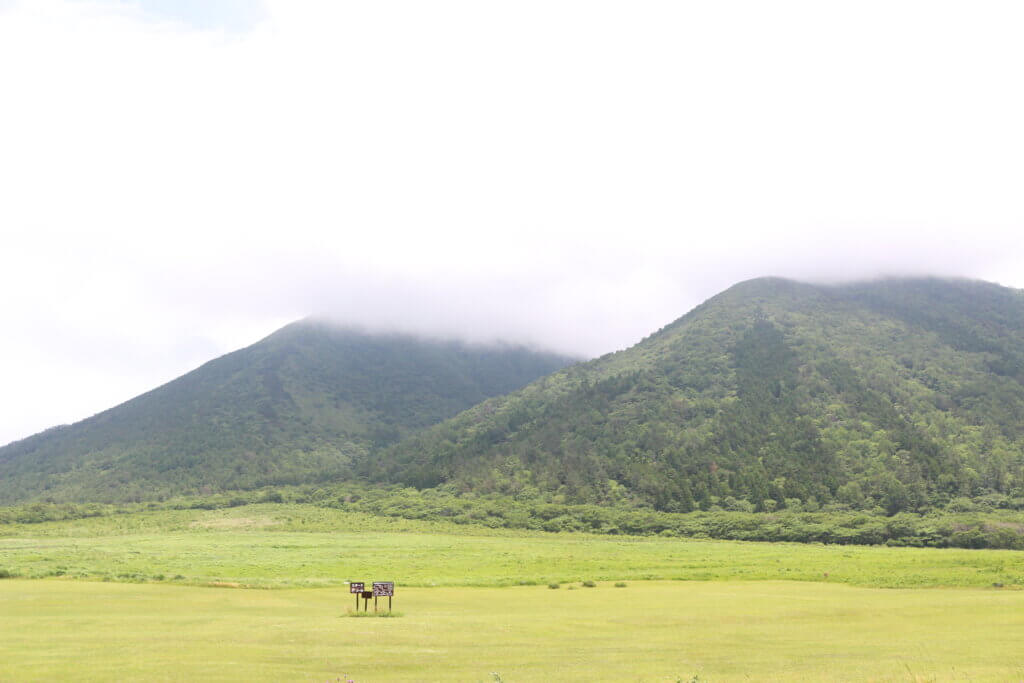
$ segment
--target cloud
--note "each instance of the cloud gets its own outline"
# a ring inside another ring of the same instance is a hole
[[[253,29],[257,24],[266,19],[266,10],[263,2],[256,0],[121,0],[120,4],[124,11],[132,12],[146,20],[179,22],[189,29],[212,31],[224,31],[230,33],[243,33]]]
[[[324,312],[360,324],[482,339],[500,337],[593,355],[627,346],[737,280],[768,274],[824,280],[891,274],[955,273],[1024,287],[1020,187],[1024,186],[1024,96],[1019,87],[1024,49],[1015,32],[1024,14],[1017,3],[868,2],[842,7],[812,3],[436,2],[319,3],[293,0],[252,3],[68,2],[41,0],[0,4],[0,174],[3,259],[0,312],[13,329],[0,344],[2,358],[27,358],[0,408],[8,417],[0,441],[99,410],[307,314]]]

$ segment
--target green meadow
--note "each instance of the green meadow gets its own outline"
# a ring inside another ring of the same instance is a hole
[[[381,517],[303,505],[262,504],[217,510],[154,511],[60,522],[0,525],[0,571],[14,577],[72,579],[128,582],[231,583],[260,588],[341,586],[348,580],[393,579],[405,587],[464,586],[493,587],[579,581],[658,580],[782,580],[839,583],[867,587],[937,587],[1018,588],[1024,585],[1024,555],[1021,551],[916,548],[745,542],[522,531]]]
[[[325,681],[434,680],[503,681],[693,681],[768,680],[1018,680],[1024,676],[1020,644],[1024,639],[1024,593],[1007,591],[874,589],[812,583],[776,582],[637,582],[620,589],[601,582],[593,588],[551,590],[541,586],[497,588],[397,588],[394,605],[403,615],[392,619],[356,619],[346,616],[351,597],[342,589],[286,589],[269,591],[179,586],[13,580],[0,583],[0,680],[212,680]]]
[[[515,531],[378,517],[309,506],[265,504],[218,510],[154,511],[62,522],[0,525],[0,584],[0,680],[421,680],[491,681],[592,680],[1022,680],[1024,671],[1024,552],[750,543],[655,537],[623,537]],[[395,619],[350,618],[354,603],[344,583],[349,581],[395,580]]]

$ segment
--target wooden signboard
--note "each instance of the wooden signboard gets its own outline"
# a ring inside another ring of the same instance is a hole
[[[394,594],[394,582],[372,582],[372,590],[365,590],[365,582],[349,582],[349,592],[355,595],[356,605],[356,610],[358,611],[360,598],[364,599],[364,611],[367,610],[369,597],[374,597],[375,612],[378,604],[377,597],[388,597],[388,603],[389,611],[391,610],[392,598]]]
[[[375,603],[375,612],[377,608],[377,597],[388,597],[388,604],[389,612],[391,611],[392,597],[394,594],[394,582],[373,582],[372,586]]]
[[[364,591],[364,582],[349,582],[350,589],[350,593],[355,594],[355,601],[356,611],[358,611],[359,604],[359,600],[361,595]],[[365,611],[365,605],[364,608]]]

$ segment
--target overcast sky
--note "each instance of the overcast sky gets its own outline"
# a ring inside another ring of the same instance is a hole
[[[1024,288],[1024,5],[1019,2],[875,2],[411,1],[194,0],[0,1],[0,444],[99,412],[308,314],[323,313],[361,325],[487,340],[501,338],[592,356],[630,345],[736,281],[764,275],[833,280],[892,274],[957,274]]]

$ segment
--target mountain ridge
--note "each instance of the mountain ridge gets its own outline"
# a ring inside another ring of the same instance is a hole
[[[837,502],[859,507],[881,507],[892,512],[941,504],[958,495],[1024,495],[1024,292],[978,281],[937,278],[903,278],[839,285],[817,285],[776,278],[760,278],[736,284],[631,347],[553,374],[507,396],[489,401],[405,441],[363,468],[367,475],[384,481],[513,495],[547,492],[558,502],[618,504],[624,500],[676,513],[719,506],[762,510]]]
[[[0,448],[0,499],[16,500],[29,490],[60,499],[139,499],[191,490],[221,490],[279,483],[299,483],[341,476],[350,461],[378,444],[389,443],[470,406],[491,395],[507,392],[574,359],[507,344],[501,347],[422,338],[402,333],[376,334],[308,318],[281,328],[253,345],[228,353],[137,397],[71,425],[52,428]],[[172,474],[184,480],[169,483]]]
[[[702,510],[770,511],[835,505],[893,513],[943,507],[958,498],[1024,500],[1024,292],[970,279],[890,278],[866,282],[821,285],[779,278],[756,278],[731,286],[630,347],[583,363],[518,347],[499,348],[345,329],[311,318],[281,329],[253,345],[209,362],[191,373],[75,425],[51,429],[0,449],[0,500],[144,500],[176,495],[358,479],[479,496],[496,495],[543,502],[638,507],[667,512]]]

